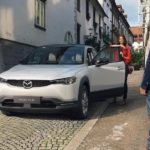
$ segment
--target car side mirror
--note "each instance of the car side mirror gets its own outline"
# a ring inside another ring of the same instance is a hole
[[[100,67],[101,65],[100,60],[97,60],[95,63],[96,68],[97,67]]]
[[[101,58],[101,59],[96,61],[95,64],[96,67],[101,67],[99,66],[105,65],[109,63],[109,59],[107,58]]]

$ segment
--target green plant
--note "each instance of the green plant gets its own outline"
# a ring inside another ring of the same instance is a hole
[[[103,40],[105,44],[110,45],[111,43],[111,39],[109,34],[103,33]]]
[[[135,70],[139,70],[143,64],[144,52],[142,49],[140,51],[136,51],[132,50],[132,54],[131,65],[133,65]]]
[[[97,37],[93,36],[89,36],[89,37],[85,42],[86,45],[90,45],[94,47],[98,52],[100,48],[100,44],[97,40]]]

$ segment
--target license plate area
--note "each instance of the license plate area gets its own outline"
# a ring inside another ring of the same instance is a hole
[[[19,103],[32,104],[40,104],[40,97],[14,97],[14,101],[15,103]]]

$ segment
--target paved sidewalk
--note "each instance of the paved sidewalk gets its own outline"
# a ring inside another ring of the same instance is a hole
[[[134,71],[132,75],[129,75],[128,81],[129,87],[129,95],[128,102],[127,106],[123,106],[115,104],[110,104],[110,105],[103,115],[104,116],[100,115],[95,116],[95,120],[94,125],[90,127],[90,126],[86,127],[86,125],[80,130],[78,134],[71,142],[70,147],[66,147],[65,150],[69,150],[68,148],[71,148],[71,150],[145,150],[146,148],[146,144],[148,133],[149,126],[146,109],[145,97],[140,96],[139,93],[139,88],[143,72],[142,70],[138,71]],[[84,138],[82,137],[84,132],[82,131],[87,131],[85,136]],[[120,100],[119,98],[117,102]]]

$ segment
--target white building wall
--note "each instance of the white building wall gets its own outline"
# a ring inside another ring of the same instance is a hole
[[[149,40],[147,42],[145,53],[145,64],[146,64],[149,52],[150,52],[150,28],[149,30],[150,24],[150,12],[149,14],[150,10],[150,0],[148,2],[149,7],[147,7],[145,8],[147,13],[146,16],[146,20],[145,29],[146,33],[147,31],[146,36],[148,36],[148,39],[145,40]]]
[[[97,11],[95,17],[96,18],[96,20],[95,18],[97,25],[98,23],[96,33],[97,35],[99,32],[99,15],[100,15]],[[101,14],[101,16],[102,16],[102,15]],[[101,21],[102,23],[102,20]]]
[[[94,34],[93,19],[93,5],[91,2],[89,5],[89,10],[90,18],[88,21],[86,18],[86,2],[85,0],[81,0],[81,9],[79,13],[77,10],[77,21],[81,26],[81,44],[84,44],[85,42],[85,37],[89,36],[91,32],[92,36],[93,36]],[[100,15],[98,11],[97,10],[96,8],[95,19],[96,23],[98,24],[97,27],[96,33],[99,33],[99,29],[98,31],[99,25],[99,15]],[[101,22],[103,22],[103,17],[101,17]],[[101,16],[103,16],[102,13]],[[91,29],[93,30],[88,30]]]
[[[98,0],[98,1],[101,5],[104,9],[104,0]]]
[[[106,28],[107,32],[106,34],[109,34],[110,39],[111,37],[112,32],[111,34],[112,26],[112,11],[111,10],[113,9],[111,4],[110,0],[105,0],[107,1],[103,0],[98,0],[101,5],[103,8],[107,16],[108,17],[105,17],[103,22],[106,24],[107,27]],[[101,40],[101,45],[105,45],[106,44],[102,41]],[[109,27],[109,30],[107,30],[107,28],[108,27]],[[102,28],[103,26],[102,24]]]
[[[77,13],[77,21],[81,26],[81,44],[84,44],[85,40],[85,37],[88,36],[89,36],[90,32],[89,28],[90,29],[93,29],[93,6],[90,2],[89,8],[89,12],[91,19],[90,17],[89,22],[86,18],[86,2],[85,0],[81,0],[81,11]],[[93,35],[93,30],[92,33]]]
[[[46,5],[46,31],[40,30],[41,29],[35,27],[34,25],[35,17],[35,0],[1,0],[0,3],[0,37],[2,38],[20,42],[23,43],[39,46],[40,45],[50,44],[55,43],[65,43],[64,38],[67,31],[70,31],[73,37],[73,41],[75,42],[75,4],[74,6],[75,2],[74,0],[47,0]]]
[[[141,24],[144,28],[144,44],[143,42],[145,53],[145,63],[146,65],[148,55],[150,50],[150,27],[149,29],[150,25],[150,0],[146,0],[142,1],[139,1],[139,15],[140,13],[139,19],[141,20],[139,20]]]
[[[150,0],[146,0],[148,1],[144,4],[146,5],[141,5],[139,2],[139,7],[141,11],[143,8],[144,12],[142,10],[140,13],[143,18],[142,23],[144,27],[144,41],[145,55],[145,63],[146,65],[148,55],[150,50],[150,28],[149,30],[150,24],[150,12],[149,14],[150,10]]]
[[[102,0],[98,0],[101,5],[102,6],[104,10],[107,15],[108,16],[104,18],[104,21],[111,31],[112,25],[112,13],[111,9],[112,11],[112,6],[110,0],[105,0],[107,1]],[[108,30],[108,32],[109,32],[109,31]]]
[[[150,30],[146,27],[145,26],[144,39],[145,53],[145,64],[146,64],[149,52],[150,52]],[[147,39],[147,37],[148,37],[148,38]]]
[[[147,45],[145,49],[145,64],[146,64],[149,52],[150,52],[150,39],[148,39],[148,41]],[[149,33],[150,35],[150,32]]]
[[[79,23],[81,25],[80,32],[80,43],[83,44],[84,44],[84,36],[86,32],[86,4],[85,0],[81,0],[80,3],[80,13],[78,10],[77,13],[76,23]]]

